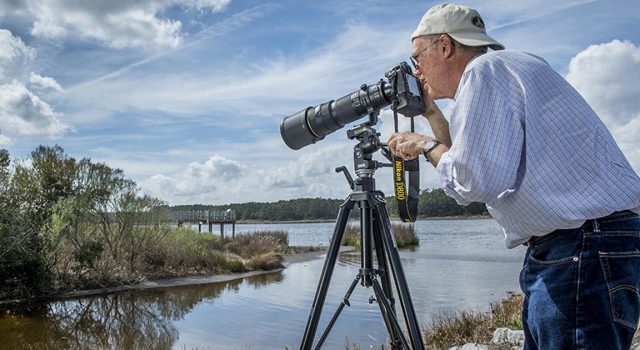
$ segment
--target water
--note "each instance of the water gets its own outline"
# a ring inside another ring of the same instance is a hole
[[[122,293],[10,308],[0,313],[0,348],[18,349],[22,348],[145,349],[269,349],[298,348],[300,343],[323,264],[323,257],[320,253],[318,259],[289,265],[284,271],[225,283]],[[416,228],[421,245],[413,250],[401,250],[400,254],[418,318],[422,325],[427,325],[432,316],[440,312],[463,310],[488,311],[490,303],[504,298],[507,291],[518,290],[518,274],[524,252],[523,247],[508,251],[504,246],[500,229],[493,220],[442,220],[418,222]],[[350,298],[351,306],[344,309],[325,344],[326,349],[344,349],[347,343],[360,342],[362,348],[383,343],[388,336],[377,306],[367,303],[371,290],[358,285]],[[288,231],[291,245],[329,245],[334,223],[309,224],[237,225],[236,233],[281,229]],[[340,257],[335,269],[318,330],[318,338],[357,273],[359,266],[359,255]]]

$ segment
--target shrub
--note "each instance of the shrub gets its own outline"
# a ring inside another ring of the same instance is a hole
[[[94,268],[94,261],[102,255],[104,248],[102,242],[96,241],[87,241],[80,245],[80,246],[74,253],[74,259],[79,263],[81,268]]]

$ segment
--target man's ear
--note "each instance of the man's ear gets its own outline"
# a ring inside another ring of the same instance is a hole
[[[441,45],[439,53],[443,56],[444,59],[448,59],[452,57],[455,51],[455,45],[453,40],[450,36],[446,34],[442,34],[439,38],[440,45]]]

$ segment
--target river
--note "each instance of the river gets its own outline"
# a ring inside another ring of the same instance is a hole
[[[317,258],[308,261],[290,264],[284,271],[223,283],[120,293],[4,308],[0,310],[0,348],[17,349],[279,349],[299,347],[322,268],[324,258],[320,252]],[[433,220],[416,222],[416,230],[420,239],[420,247],[399,251],[419,322],[426,327],[434,315],[459,310],[489,311],[489,305],[506,297],[506,292],[518,290],[518,275],[524,253],[524,246],[508,251],[504,246],[501,230],[492,219],[472,220]],[[344,309],[325,344],[325,349],[344,349],[347,344],[359,342],[362,348],[385,343],[387,335],[378,306],[367,303],[372,290],[358,285],[350,298],[351,306]],[[235,233],[282,229],[288,232],[291,245],[329,245],[334,223],[310,223],[306,224],[281,224],[237,225]],[[318,331],[319,336],[356,275],[359,267],[359,254],[341,256],[334,271]]]

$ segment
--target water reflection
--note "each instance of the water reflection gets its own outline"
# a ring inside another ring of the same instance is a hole
[[[237,292],[244,280],[236,280],[223,283],[142,291],[133,291],[114,294],[30,305],[24,305],[0,309],[0,348],[7,346],[12,349],[171,349],[179,337],[179,332],[174,325],[175,321],[181,320],[199,304],[213,301],[226,291]],[[272,273],[244,279],[245,283],[257,289],[272,283],[282,281],[282,273]]]

